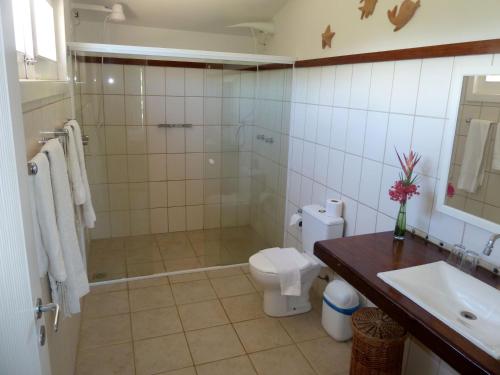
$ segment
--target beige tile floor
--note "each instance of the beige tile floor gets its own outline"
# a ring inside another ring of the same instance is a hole
[[[337,343],[327,335],[321,326],[319,310],[322,302],[317,296],[313,298],[314,309],[310,313],[284,318],[272,318],[265,316],[262,307],[262,296],[248,273],[248,267],[236,267],[217,271],[203,272],[95,287],[84,301],[80,341],[76,369],[76,375],[138,374],[187,375],[344,375],[348,373],[351,343]]]
[[[269,246],[251,227],[235,227],[233,228],[217,229],[170,233],[98,240],[92,240],[89,261],[89,280],[93,282],[154,274],[166,272],[193,269],[205,267],[243,263],[248,261],[249,256],[260,250]]]

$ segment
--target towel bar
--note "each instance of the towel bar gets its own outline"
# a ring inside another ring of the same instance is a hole
[[[466,121],[467,124],[470,124],[472,120],[472,118],[467,118]],[[499,123],[495,122],[491,122],[491,125],[496,125]]]
[[[161,128],[190,128],[194,125],[185,123],[181,123],[175,124],[177,123],[170,124],[164,123],[166,124],[158,124],[157,126]]]

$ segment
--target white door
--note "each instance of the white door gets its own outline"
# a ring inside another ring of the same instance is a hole
[[[12,19],[11,0],[0,0],[0,374],[11,375],[50,375],[50,368],[47,344],[42,347],[39,343],[39,332],[44,322],[44,318],[36,320],[34,310],[37,297],[41,296],[41,287],[36,257],[33,244],[33,234],[28,187],[28,180],[21,107]],[[47,326],[47,330],[53,327]]]

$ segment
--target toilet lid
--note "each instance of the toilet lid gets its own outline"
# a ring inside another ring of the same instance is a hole
[[[277,271],[273,264],[269,260],[268,258],[259,252],[250,257],[249,262],[250,264],[261,272],[268,273],[277,273]],[[306,268],[312,264],[302,253],[295,249],[293,250],[297,251],[301,256],[302,261],[300,267],[301,270]],[[274,250],[279,253],[281,249],[277,248]]]

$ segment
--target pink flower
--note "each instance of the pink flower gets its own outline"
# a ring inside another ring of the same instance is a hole
[[[404,153],[402,159],[396,149],[397,156],[402,168],[402,172],[399,180],[396,181],[389,191],[390,200],[397,201],[401,204],[404,204],[415,195],[419,195],[418,190],[419,186],[415,184],[416,180],[416,176],[413,176],[413,172],[421,157],[416,153],[411,150],[407,157]]]
[[[453,198],[455,194],[455,189],[452,183],[450,181],[447,186],[447,196],[451,198]]]

